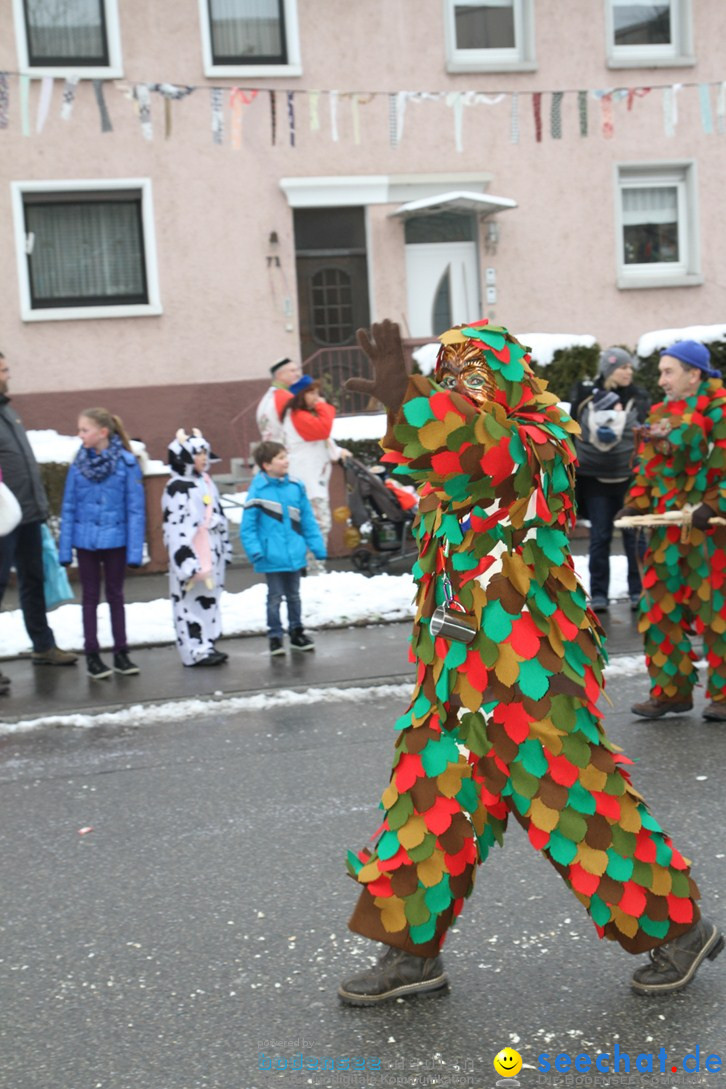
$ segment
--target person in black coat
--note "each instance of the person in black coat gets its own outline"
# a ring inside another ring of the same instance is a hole
[[[635,449],[635,428],[645,422],[652,401],[646,390],[633,384],[634,358],[622,348],[612,347],[601,352],[599,372],[595,380],[583,380],[574,387],[571,394],[571,414],[581,426],[582,434],[575,442],[578,457],[577,494],[580,513],[590,521],[589,567],[591,604],[596,613],[608,611],[609,602],[610,550],[615,516],[620,509],[633,476],[633,461]],[[636,536],[633,530],[623,530],[623,539],[628,565],[628,590],[632,608],[636,608],[641,592],[641,580],[638,565]]]

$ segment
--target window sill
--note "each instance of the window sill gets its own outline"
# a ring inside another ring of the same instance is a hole
[[[299,77],[303,75],[303,69],[301,64],[289,64],[287,65],[204,65],[204,74],[208,77],[249,77],[264,78],[287,77]]]
[[[21,320],[25,322],[56,321],[63,320],[90,320],[112,318],[120,318],[158,316],[164,312],[160,303],[142,304],[111,306],[69,307],[65,308],[25,309],[21,310]]]
[[[526,72],[534,72],[538,70],[537,61],[499,61],[486,63],[481,61],[449,60],[446,65],[446,71],[451,74],[467,73]]]
[[[64,67],[24,67],[20,73],[32,79],[41,79],[47,76],[55,78],[65,79],[71,76],[76,76],[80,81],[97,79],[104,80],[120,79],[124,78],[123,68],[119,66],[93,67],[81,67],[71,65]]]
[[[704,282],[704,277],[700,274],[685,274],[673,276],[654,274],[647,276],[632,277],[619,274],[616,280],[616,285],[619,290],[646,289],[657,289],[701,286]]]
[[[671,68],[677,68],[694,67],[697,59],[693,56],[667,57],[650,57],[642,54],[638,57],[624,59],[608,57],[606,67],[611,70],[624,69]]]

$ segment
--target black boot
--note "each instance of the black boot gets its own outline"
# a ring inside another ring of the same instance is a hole
[[[441,957],[425,958],[410,954],[398,948],[386,947],[374,966],[356,976],[342,982],[338,990],[339,997],[348,1005],[371,1005],[401,996],[438,990],[447,986],[448,978],[444,972]]]
[[[650,951],[650,962],[636,970],[632,978],[632,988],[636,993],[650,995],[665,994],[677,991],[688,985],[695,975],[702,961],[707,958],[713,961],[724,948],[724,937],[716,925],[702,917],[690,930],[671,941]]]

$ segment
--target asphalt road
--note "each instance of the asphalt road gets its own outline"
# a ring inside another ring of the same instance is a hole
[[[620,1052],[655,1054],[655,1073],[609,1074],[581,1077],[578,1085],[717,1085],[724,1075],[704,1073],[705,1056],[726,1053],[726,957],[705,965],[689,991],[669,999],[639,999],[627,987],[635,961],[610,943],[600,942],[580,905],[513,823],[504,850],[495,850],[479,874],[477,887],[445,949],[451,992],[370,1009],[345,1009],[336,1000],[337,980],[364,965],[375,948],[346,931],[355,888],[342,871],[345,848],[358,848],[375,830],[379,817],[375,805],[388,776],[396,718],[406,702],[403,689],[383,697],[375,687],[353,700],[342,697],[269,711],[249,705],[226,715],[213,705],[199,719],[156,723],[152,707],[124,728],[48,729],[0,737],[0,842],[3,861],[0,897],[0,1086],[5,1089],[257,1089],[269,1086],[494,1086],[493,1056],[506,1044],[518,1049],[526,1064],[518,1079],[522,1087],[566,1085],[565,1076],[537,1073],[540,1054]],[[708,913],[726,924],[722,789],[726,731],[697,716],[654,723],[634,721],[625,708],[644,691],[642,680],[625,677],[610,684],[609,732],[638,762],[635,781],[682,851],[694,859]],[[299,1053],[316,1060],[358,1059],[367,1072],[352,1074],[274,1069],[275,1056],[293,1066]],[[698,1046],[702,1074],[685,1074],[679,1065]],[[658,1051],[680,1071],[659,1074]]]

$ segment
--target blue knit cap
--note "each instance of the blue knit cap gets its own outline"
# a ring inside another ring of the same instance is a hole
[[[702,343],[692,340],[679,341],[667,348],[661,350],[660,357],[667,356],[674,357],[686,365],[701,370],[707,376],[713,378],[721,378],[721,373],[710,366],[710,352]]]

